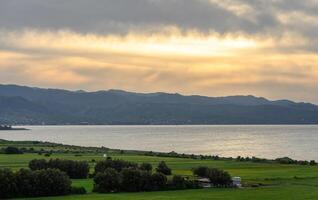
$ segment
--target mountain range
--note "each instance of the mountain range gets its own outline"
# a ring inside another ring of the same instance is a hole
[[[271,101],[262,97],[246,96],[210,97],[194,95],[188,96],[158,92],[159,93],[136,93],[119,90],[112,90],[91,92],[81,91],[72,91],[57,89],[47,89],[13,85],[0,85],[0,124],[20,124],[24,125],[53,124],[125,124],[129,125],[162,124],[318,124],[318,106],[310,103],[297,103],[292,101],[286,100]]]

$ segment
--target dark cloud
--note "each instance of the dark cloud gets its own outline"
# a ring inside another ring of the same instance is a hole
[[[272,15],[262,14],[257,15],[256,23],[246,18],[239,17],[227,9],[220,6],[216,3],[212,3],[208,0],[102,0],[104,1],[96,0],[52,0],[48,1],[38,0],[2,0],[0,3],[0,27],[12,29],[20,28],[57,29],[70,29],[75,31],[88,32],[110,33],[117,32],[127,32],[134,28],[138,29],[142,27],[150,30],[168,26],[175,26],[182,30],[195,29],[202,32],[215,31],[222,33],[233,32],[237,31],[244,32],[259,32],[271,27],[276,26],[278,22]]]

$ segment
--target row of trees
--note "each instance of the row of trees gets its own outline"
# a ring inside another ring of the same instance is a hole
[[[72,190],[71,185],[71,181],[67,175],[63,172],[57,169],[48,169],[32,171],[27,169],[22,169],[16,172],[8,169],[0,169],[0,199],[6,198],[19,197],[30,197],[51,196],[71,194]]]
[[[309,161],[299,160],[295,160],[288,157],[276,158],[278,159],[272,160],[263,158],[251,157],[244,157],[238,156],[236,159],[236,161],[247,162],[265,163],[273,163],[286,164],[290,164],[307,165],[317,165],[316,161],[314,160]]]
[[[139,170],[151,172],[153,169],[151,164],[149,163],[143,163],[139,165],[137,163],[133,162],[126,161],[122,160],[112,160],[110,157],[109,159],[101,161],[98,162],[95,166],[95,174],[99,173],[100,172],[104,172],[105,170],[110,168],[116,170],[117,172],[121,172],[122,170],[127,168],[134,169],[139,169]],[[156,171],[165,175],[171,175],[171,169],[166,165],[167,164],[163,161],[159,163],[156,169]]]
[[[11,146],[7,146],[9,147],[4,148],[3,147],[0,151],[1,152],[5,154],[23,154],[23,151],[20,149],[16,147]]]
[[[121,160],[113,160],[110,159],[98,162],[95,167],[94,188],[94,192],[106,193],[123,191],[128,192],[155,191],[169,189],[174,189],[197,188],[196,182],[187,180],[180,176],[174,176],[169,182],[166,175],[171,175],[171,169],[167,166],[165,162],[160,162],[157,167],[155,173],[153,173],[152,165],[148,163],[143,163],[139,166],[137,163],[129,162]]]
[[[201,167],[194,168],[193,170],[193,174],[200,177],[207,178],[208,178],[215,188],[216,187],[228,187],[232,185],[232,179],[229,173],[225,171],[219,169],[200,166]]]
[[[254,157],[245,157],[239,156],[235,158],[231,157],[220,157],[216,155],[204,155],[184,154],[180,154],[175,152],[165,153],[159,152],[155,152],[149,151],[151,152],[145,152],[144,155],[149,156],[164,157],[185,158],[195,159],[206,160],[225,160],[225,161],[229,160],[233,160],[242,162],[246,162],[267,163],[272,163],[289,164],[310,165],[317,165],[317,162],[314,160],[309,161],[301,160],[294,160],[290,158],[286,157],[274,159],[269,159]]]
[[[124,191],[129,192],[149,191],[160,190],[164,188],[167,182],[167,178],[164,174],[160,173],[156,173],[152,174],[151,172],[137,169],[130,168],[126,168],[119,172],[112,168],[108,168],[103,172],[98,172],[94,178],[94,191],[103,193]]]
[[[48,160],[42,159],[34,159],[29,162],[29,167],[31,170],[52,169],[58,169],[66,173],[70,178],[75,179],[81,179],[86,178],[88,177],[89,169],[89,164],[85,161],[61,160],[63,159],[51,159],[47,161]]]

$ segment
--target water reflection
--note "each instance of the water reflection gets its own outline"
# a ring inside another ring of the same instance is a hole
[[[318,160],[318,126],[223,126],[218,126],[33,126],[27,127],[32,131],[0,131],[0,138],[10,140],[37,140],[85,146],[104,146],[112,148],[160,151],[166,152],[173,151],[183,153],[208,154],[237,157],[235,156],[253,156],[269,158],[275,158],[284,156],[288,156],[297,159],[313,159]]]

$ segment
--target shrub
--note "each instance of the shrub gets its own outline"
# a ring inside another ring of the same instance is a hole
[[[210,168],[209,173],[207,178],[209,178],[212,184],[216,187],[226,187],[232,185],[232,179],[229,173],[219,169],[211,169]]]
[[[110,168],[107,169],[103,171],[105,172],[98,172],[94,178],[94,192],[106,193],[113,192],[118,192],[120,187],[120,177],[119,173],[115,170]]]
[[[17,190],[19,194],[19,196],[24,197],[29,197],[34,196],[34,195],[36,191],[35,185],[36,181],[36,178],[33,171],[26,169],[20,169],[16,174],[16,180]]]
[[[151,181],[153,189],[154,190],[160,190],[164,188],[167,182],[167,178],[163,173],[157,172],[158,173],[154,173],[151,177]]]
[[[171,170],[166,164],[164,161],[161,161],[158,165],[156,169],[156,171],[165,175],[171,175]]]
[[[201,177],[207,177],[209,172],[209,168],[204,166],[200,166],[198,167],[193,169],[193,174],[198,176]]]
[[[140,173],[140,190],[143,191],[150,191],[154,190],[154,188],[152,184],[152,175],[150,171],[148,171],[142,170]]]
[[[71,182],[69,178],[65,173],[60,171],[61,170],[54,169],[38,170],[34,171],[23,169],[15,173],[10,170],[6,169],[7,170],[0,170],[0,198],[23,197],[31,197],[50,196],[65,195],[70,193],[71,189]]]
[[[231,177],[229,173],[219,169],[213,168],[211,168],[203,167],[202,166],[194,169],[193,170],[194,175],[201,176],[199,177],[209,178],[212,184],[216,187],[227,187],[231,185],[232,185],[232,181]]]
[[[15,180],[15,176],[14,174],[11,170],[7,169],[0,169],[0,199],[8,198],[13,197],[16,193],[17,189]]]
[[[33,159],[35,160],[31,160],[29,163],[29,168],[34,171],[35,170],[45,169],[48,168],[48,165],[46,160],[44,159]]]
[[[87,192],[85,188],[83,187],[73,187],[75,186],[71,187],[71,194],[86,194]]]
[[[38,160],[36,159],[29,162],[29,168],[32,170],[48,169],[49,168],[54,169],[58,169],[66,173],[71,177],[69,178],[76,179],[87,178],[89,171],[89,166],[87,162],[83,161],[62,160],[60,159],[51,159],[47,161],[43,159]]]
[[[137,192],[141,190],[141,174],[140,170],[133,169],[131,168],[129,169],[127,168],[122,170],[121,175],[122,178],[121,187],[123,191],[132,192]]]
[[[57,169],[43,169],[45,170],[40,170],[34,171],[35,181],[35,195],[38,196],[48,196],[65,195],[70,193],[71,191],[71,182],[68,176],[63,172]]]
[[[316,161],[315,160],[311,160],[309,164],[312,165],[316,165]]]
[[[115,169],[117,172],[121,172],[124,168],[132,168],[137,169],[139,164],[122,160],[118,160],[106,159],[108,160],[98,161],[95,167],[95,173],[102,172],[104,172],[106,169],[111,168]]]
[[[172,183],[171,181],[173,187],[177,189],[181,189],[186,188],[187,184],[186,186],[186,181],[182,176],[178,175],[174,175],[172,179]]]
[[[23,152],[19,149],[15,147],[9,146],[5,148],[4,151],[5,154],[23,154]]]
[[[148,171],[151,172],[152,170],[152,165],[149,163],[142,163],[139,167],[140,170]]]
[[[123,169],[120,173],[115,170],[116,169],[108,168],[103,172],[98,172],[94,178],[94,191],[97,192],[105,193],[122,191],[131,192],[149,191],[160,190],[166,186],[167,180],[166,176],[164,174],[160,173],[151,174],[151,172],[143,170],[131,168],[127,168]]]

